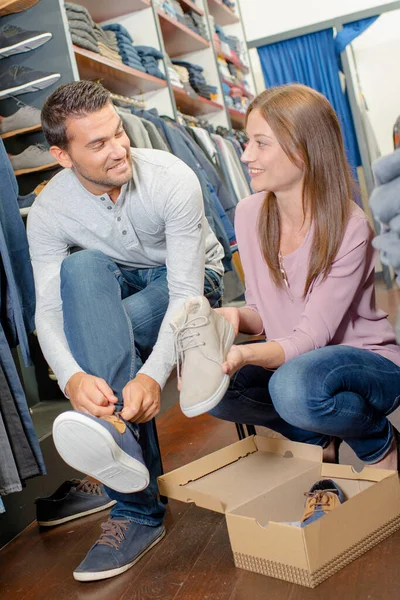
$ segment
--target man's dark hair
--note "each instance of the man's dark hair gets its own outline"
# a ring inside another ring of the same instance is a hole
[[[83,117],[91,113],[102,109],[110,100],[110,92],[98,83],[84,80],[66,84],[59,87],[48,97],[41,111],[42,128],[46,139],[50,146],[57,146],[63,149],[67,148],[69,142],[66,130],[66,120],[71,117]]]

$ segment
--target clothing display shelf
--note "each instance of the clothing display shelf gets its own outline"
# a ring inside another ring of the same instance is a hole
[[[184,25],[174,19],[159,9],[156,10],[160,20],[160,25],[167,54],[172,58],[210,47],[209,41],[205,39]]]
[[[245,123],[245,114],[233,109],[229,109],[229,113],[233,129],[244,129]]]
[[[240,22],[240,18],[229,8],[220,0],[208,0],[208,8],[209,12],[214,18],[216,23],[222,26],[234,24]]]
[[[172,86],[175,99],[178,110],[188,115],[197,116],[207,115],[224,109],[223,105],[201,97],[193,98],[186,93],[183,89],[173,86]]]
[[[240,88],[242,95],[250,99],[251,99],[255,98],[253,94],[247,90],[245,88],[242,84],[236,83],[231,82],[223,78],[222,79],[222,83],[223,83],[227,85],[231,88]]]
[[[130,14],[150,7],[150,0],[76,0],[76,4],[80,4],[88,9],[94,21],[98,23],[112,19],[126,14]]]
[[[184,12],[193,11],[200,15],[200,16],[204,16],[205,13],[199,5],[194,2],[190,0],[178,0]]]
[[[248,74],[250,71],[248,67],[244,65],[234,57],[221,51],[218,51],[218,55],[222,58],[231,63],[241,70],[244,73]]]
[[[138,70],[132,68],[122,63],[118,63],[101,55],[79,47],[75,45],[73,46],[80,77],[83,79],[100,79],[104,85],[114,92],[120,94],[128,96],[158,90],[167,87],[167,82],[163,80]]]

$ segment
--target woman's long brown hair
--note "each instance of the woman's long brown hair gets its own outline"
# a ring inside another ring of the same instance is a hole
[[[292,162],[298,166],[299,162],[304,164],[303,207],[303,215],[309,209],[314,230],[312,247],[304,291],[304,297],[313,283],[319,275],[327,277],[342,242],[349,216],[355,185],[345,153],[340,125],[334,110],[326,98],[314,90],[298,83],[267,89],[254,99],[247,111],[246,119],[253,110],[258,110],[269,124],[282,148]],[[271,190],[266,196],[259,216],[258,231],[261,249],[274,281],[281,286],[283,282],[278,259],[280,244],[280,215],[275,195]]]

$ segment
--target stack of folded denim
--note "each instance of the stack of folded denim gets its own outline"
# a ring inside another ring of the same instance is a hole
[[[205,39],[209,39],[206,25],[203,17],[193,11],[189,11],[183,15],[183,18],[179,18],[179,20],[190,29]]]
[[[223,4],[224,4],[230,9],[233,11],[235,7],[235,3],[230,0],[222,0]]]
[[[135,47],[134,47],[132,38],[126,28],[119,24],[111,24],[103,26],[104,33],[111,33],[115,34],[118,51],[122,59],[123,63],[130,67],[143,72],[146,70],[142,63],[141,59]]]
[[[98,25],[93,21],[87,9],[82,6],[73,3],[65,2],[66,13],[68,19],[68,23],[73,43],[81,47],[104,56],[114,61],[123,62],[118,52],[118,47],[115,36],[111,32],[107,33]]]
[[[163,53],[155,48],[148,46],[141,46],[139,45],[135,47],[141,59],[143,66],[148,74],[152,75],[161,79],[166,79],[165,76],[159,68],[158,65],[159,60],[163,58]]]
[[[203,97],[211,100],[213,95],[215,96],[217,93],[217,88],[208,84],[203,74],[203,69],[201,66],[185,61],[173,60],[172,63],[181,67],[187,69],[189,76],[189,82],[191,86],[199,95]]]

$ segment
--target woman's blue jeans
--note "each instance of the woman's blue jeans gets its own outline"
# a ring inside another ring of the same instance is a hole
[[[63,305],[64,331],[73,356],[85,372],[105,379],[119,399],[117,410],[122,410],[122,389],[136,374],[151,352],[157,339],[161,323],[168,307],[169,299],[166,266],[149,269],[134,269],[119,265],[100,251],[82,250],[72,254],[63,261],[61,269],[61,294]],[[129,424],[132,431],[138,436],[146,465],[150,473],[150,485],[142,492],[131,494],[122,494],[107,488],[108,495],[117,501],[111,512],[112,517],[123,517],[140,524],[156,526],[162,522],[165,514],[165,508],[158,495],[157,477],[161,475],[161,461],[152,421],[139,425]],[[204,293],[213,307],[218,307],[222,294],[222,278],[213,271],[206,269],[204,284]]]
[[[320,445],[325,447],[333,436],[343,439],[363,462],[371,465],[383,458],[390,448],[393,438],[393,433],[387,416],[400,405],[400,367],[389,360],[371,351],[347,346],[337,345],[314,350],[290,360],[276,370],[267,370],[257,366],[245,366],[234,375],[224,398],[210,414],[225,420],[268,427],[293,441]]]

